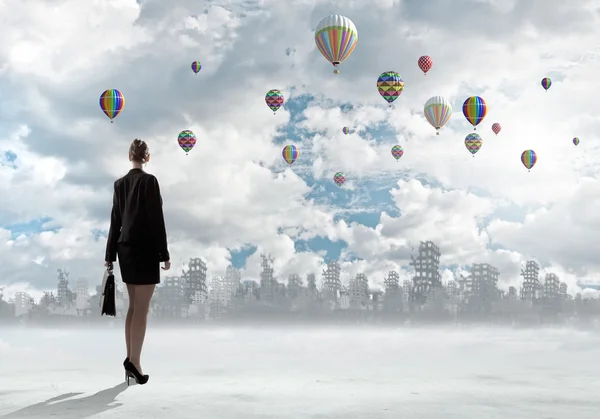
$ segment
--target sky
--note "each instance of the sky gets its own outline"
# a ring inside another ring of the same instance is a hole
[[[364,272],[376,288],[390,269],[400,271],[401,280],[411,278],[410,254],[420,241],[433,240],[441,249],[444,281],[467,272],[471,263],[489,263],[499,268],[501,288],[520,284],[519,271],[526,260],[538,260],[544,272],[554,272],[575,291],[577,281],[600,282],[597,236],[600,229],[600,117],[595,113],[599,71],[600,2],[592,1],[431,0],[313,1],[282,2],[273,0],[215,1],[106,0],[102,2],[1,0],[0,95],[0,287],[34,293],[55,288],[57,268],[68,269],[71,280],[86,277],[92,287],[101,279],[114,181],[129,171],[128,147],[134,137],[147,140],[152,158],[145,170],[157,176],[161,186],[174,276],[191,256],[206,260],[210,276],[221,275],[232,262],[248,280],[258,278],[261,252],[274,256],[276,274],[284,283],[290,273],[321,273],[324,262],[340,260],[344,280]],[[358,45],[337,74],[315,46],[314,27],[329,13],[348,16],[358,28]],[[489,112],[477,129],[484,143],[474,158],[464,147],[464,136],[474,131],[462,114],[462,101],[475,94],[485,99]],[[453,105],[454,115],[438,137],[423,116],[423,103],[436,94],[446,97]],[[405,82],[404,92],[390,110],[375,86],[382,71],[399,71]],[[126,106],[111,124],[98,105],[99,94],[112,87],[124,93]],[[263,99],[269,89],[281,89],[287,102],[274,116]],[[177,134],[190,128],[199,140],[187,157],[177,145]],[[300,157],[290,169],[282,159],[281,150],[288,143],[300,148]],[[535,149],[539,161],[529,173],[519,158],[525,149]],[[430,55],[435,65],[425,76],[416,63],[420,55]],[[394,143],[403,146],[405,154],[397,163],[389,152]],[[340,189],[331,179],[337,170],[346,173],[347,183]],[[554,83],[546,93],[539,81],[548,76]],[[203,69],[195,75],[189,65],[200,60]],[[495,121],[503,126],[498,137],[490,129]]]

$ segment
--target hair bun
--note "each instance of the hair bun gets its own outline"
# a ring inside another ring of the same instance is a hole
[[[149,156],[149,148],[146,142],[140,139],[135,138],[132,142],[129,150],[131,157],[132,161],[134,161],[142,163],[146,163]]]

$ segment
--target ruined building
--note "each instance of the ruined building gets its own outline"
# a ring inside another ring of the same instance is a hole
[[[385,292],[383,302],[383,308],[387,311],[399,311],[403,304],[403,291],[399,284],[399,274],[395,271],[391,271],[384,277],[384,282]]]
[[[276,289],[276,282],[274,278],[274,271],[273,267],[274,259],[269,255],[261,254],[261,264],[262,270],[260,274],[260,297],[261,301],[268,304],[272,303]]]
[[[544,284],[543,293],[545,298],[550,300],[558,298],[560,289],[560,283],[559,279],[557,275],[553,273],[547,273],[545,277]]]
[[[57,294],[56,298],[58,305],[65,306],[69,305],[72,302],[71,297],[72,294],[68,286],[68,281],[69,273],[61,269],[58,269],[58,277]]]
[[[470,309],[477,312],[491,312],[492,303],[498,299],[499,295],[497,285],[499,277],[499,272],[497,268],[489,264],[486,263],[482,264],[472,264],[471,271],[466,282],[466,293]]]
[[[435,289],[441,288],[441,276],[439,270],[439,262],[441,254],[439,248],[431,241],[421,241],[419,245],[417,258],[411,255],[411,261],[410,265],[414,268],[415,272],[413,279],[413,287],[411,295],[413,301],[419,304],[424,304]]]
[[[330,261],[327,266],[323,273],[322,298],[329,301],[336,302],[340,299],[339,298],[341,287],[341,270],[340,265],[338,261]]]
[[[524,269],[521,270],[521,275],[523,278],[523,283],[521,289],[521,299],[525,301],[532,302],[538,299],[541,287],[539,279],[539,272],[540,268],[538,264],[534,261],[527,261]]]
[[[288,282],[287,291],[288,295],[291,299],[295,299],[299,297],[303,286],[302,282],[302,278],[297,274],[290,274],[288,278]]]
[[[187,269],[182,274],[182,285],[184,288],[184,294],[186,299],[189,304],[196,303],[206,300],[208,292],[207,285],[207,267],[205,262],[200,258],[190,258]]]
[[[152,314],[158,317],[165,318],[179,318],[187,316],[190,302],[188,302],[186,294],[187,290],[187,282],[181,277],[166,277],[159,288],[157,288],[156,297],[153,301]]]
[[[567,300],[569,297],[568,291],[568,287],[566,283],[565,282],[561,282],[559,285],[559,295],[562,300]]]
[[[349,302],[350,308],[355,309],[365,309],[369,300],[369,295],[368,278],[362,273],[358,273],[355,277],[350,279],[348,290]]]

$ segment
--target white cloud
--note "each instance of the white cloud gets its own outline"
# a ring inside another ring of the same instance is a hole
[[[501,2],[489,0],[423,3],[405,2],[229,2],[116,0],[101,2],[0,1],[0,13],[10,17],[1,28],[0,56],[2,79],[0,154],[10,150],[18,155],[15,168],[0,164],[0,225],[6,226],[48,216],[62,230],[14,237],[0,229],[0,284],[28,283],[40,288],[53,287],[55,268],[66,265],[77,276],[100,277],[104,242],[96,240],[93,231],[107,228],[112,181],[127,170],[126,150],[131,139],[138,136],[149,141],[153,157],[148,169],[161,180],[173,257],[176,264],[196,255],[206,258],[213,273],[221,273],[229,262],[228,249],[250,244],[260,248],[248,261],[247,276],[257,276],[259,252],[272,252],[281,278],[294,271],[319,273],[324,262],[321,253],[296,253],[294,239],[322,236],[349,244],[344,254],[366,259],[343,264],[348,276],[363,270],[374,282],[381,282],[385,271],[407,265],[411,246],[430,238],[442,247],[445,263],[460,266],[487,260],[501,268],[503,283],[517,283],[520,262],[535,257],[574,285],[577,277],[600,278],[595,236],[598,227],[599,119],[593,112],[600,83],[597,43],[599,32],[592,1],[581,1],[576,6],[555,1]],[[312,31],[321,17],[335,11],[351,16],[359,30],[359,45],[337,76],[315,48]],[[464,149],[464,136],[471,131],[460,110],[464,98],[476,94],[486,98],[489,114],[477,130],[485,140],[481,150],[474,158]],[[430,96],[446,95],[454,104],[454,116],[438,137],[422,116],[422,106]],[[263,102],[266,90],[280,88],[289,101],[303,94],[314,97],[298,122],[291,109],[281,109],[274,117]],[[380,72],[398,70],[406,82],[405,91],[390,110],[378,94],[375,83]],[[123,111],[111,125],[98,108],[98,95],[107,88],[119,88],[127,100]],[[293,169],[285,169],[275,135],[294,141],[289,127],[300,130],[301,159]],[[199,141],[188,157],[176,145],[177,133],[192,128]],[[361,225],[349,217],[368,210],[382,213],[377,228]],[[519,161],[521,152],[530,147],[538,153],[539,162],[529,174]],[[344,171],[349,179],[342,190],[327,189],[334,171]],[[423,53],[433,56],[434,68],[424,77],[415,63]],[[392,144],[401,144],[406,152],[398,163],[388,153]],[[371,197],[382,188],[391,194],[391,204]],[[553,78],[552,88],[545,93],[539,83],[544,75]],[[197,76],[188,67],[196,59],[204,66]],[[489,129],[494,121],[504,127],[496,138]],[[578,148],[570,142],[575,135],[582,139]],[[342,126],[350,126],[352,134],[342,135]]]

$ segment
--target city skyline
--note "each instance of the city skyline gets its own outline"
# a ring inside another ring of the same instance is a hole
[[[439,264],[441,253],[439,247],[431,241],[421,241],[411,262],[414,272],[412,278],[402,280],[398,272],[391,269],[385,276],[382,287],[373,284],[364,273],[358,273],[347,281],[342,281],[341,268],[339,261],[330,261],[320,275],[309,273],[303,278],[297,274],[291,274],[286,278],[278,278],[274,268],[274,259],[269,255],[261,254],[261,271],[259,279],[243,278],[239,269],[229,265],[224,275],[210,275],[206,263],[200,258],[192,258],[178,276],[167,276],[157,289],[151,308],[151,316],[168,319],[215,320],[231,319],[241,316],[249,320],[258,313],[296,313],[322,316],[342,310],[350,313],[369,312],[389,318],[418,320],[426,312],[440,320],[488,320],[495,318],[519,323],[523,318],[531,323],[531,315],[538,316],[538,321],[557,323],[565,322],[571,316],[600,315],[600,300],[597,292],[582,294],[580,289],[573,290],[554,273],[548,272],[542,275],[538,262],[531,260],[523,264],[520,284],[503,289],[499,286],[500,271],[488,263],[472,264],[468,275],[462,274],[443,282]],[[70,317],[85,318],[96,317],[100,294],[100,285],[91,294],[88,281],[82,278],[70,285],[68,272],[58,269],[58,285],[54,291],[48,291],[37,301],[26,292],[18,292],[5,302],[0,287],[0,302],[4,301],[3,317],[13,317],[27,322],[53,318]],[[127,307],[127,293],[120,284],[116,290],[117,304],[117,317],[123,317]]]

